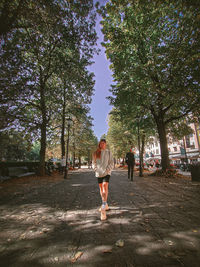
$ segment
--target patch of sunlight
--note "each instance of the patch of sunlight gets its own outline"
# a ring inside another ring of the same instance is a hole
[[[55,211],[54,214],[55,217],[60,218],[61,218],[67,214],[67,211],[66,213],[62,211]]]
[[[47,233],[55,230],[55,228],[66,215],[66,213],[55,210],[53,208],[45,206],[39,203],[35,204],[27,204],[15,207],[9,208],[9,207],[5,210],[1,219],[6,223],[8,222],[6,229],[5,228],[0,237],[6,240],[12,239],[17,239],[21,240],[39,238],[37,237],[42,237]]]
[[[129,210],[129,208],[127,208],[121,207],[120,212],[128,212]]]
[[[98,252],[108,252],[112,250],[113,246],[114,245],[98,245],[100,246],[96,246],[94,249]]]
[[[49,245],[45,248],[41,248],[36,250],[36,253],[31,253],[31,258],[36,260],[40,263],[42,264],[46,263],[48,264],[62,262],[66,263],[70,258],[72,255],[72,251],[68,250],[66,246],[65,250],[63,247],[61,252],[59,247],[51,246],[48,244]],[[20,259],[25,262],[27,259],[27,254],[23,255],[24,254],[21,254]]]
[[[172,207],[172,206],[176,206],[177,204],[177,200],[175,205],[174,203],[173,205],[170,203],[172,202],[157,202],[156,204],[152,204],[148,203],[149,204],[144,203],[139,206],[140,209],[144,209],[145,211],[145,209],[154,208],[159,208],[164,209],[162,208],[166,209],[166,206]]]
[[[16,223],[15,226],[12,227],[15,229],[4,229],[4,231],[1,231],[0,236],[1,240],[7,240],[5,241],[9,242],[13,239],[16,239],[17,238],[24,233],[24,230],[16,228]]]
[[[22,234],[22,236],[20,236],[20,239],[33,239],[39,237],[43,237],[43,235],[54,230],[55,227],[53,226],[50,226],[46,227],[40,227],[36,229],[33,229],[29,230]]]
[[[189,242],[197,246],[200,246],[200,240],[199,242],[200,234],[200,228],[195,228],[195,232],[192,228],[190,231],[186,231],[171,233],[171,236],[177,238],[180,242],[180,239],[183,243],[187,243]]]
[[[85,214],[89,211],[87,210],[82,210],[84,209],[80,210],[73,210],[67,211],[67,217],[75,217],[76,220],[76,217],[80,215]]]
[[[140,245],[144,246],[137,249],[136,250],[137,253],[141,255],[148,255],[152,253],[154,251],[158,252],[156,251],[163,249],[165,249],[166,248],[164,244],[165,243],[159,242],[161,243],[155,242],[147,242],[143,244]]]
[[[110,209],[110,211],[108,212],[117,211],[115,210],[120,210],[120,207],[118,206],[113,206],[109,205]]]
[[[83,221],[79,221],[79,223],[77,223],[75,228],[74,231],[86,230],[88,229],[92,230],[94,227],[96,230],[96,227],[101,226],[102,222],[101,224],[101,221],[97,222],[95,218],[94,220],[92,220],[86,223],[83,223]]]
[[[142,244],[143,244],[147,243],[152,242],[153,237],[149,234],[141,234],[139,235],[135,235],[131,236],[131,237],[130,241],[135,243],[137,242],[138,244],[138,242]]]
[[[72,187],[76,187],[85,186],[84,184],[71,184]]]
[[[35,220],[35,217],[39,216],[37,217],[44,219],[45,214],[47,214],[51,213],[51,208],[43,206],[41,206],[41,204],[36,207],[36,205],[34,205],[34,208],[32,204],[28,205],[22,205],[17,207],[17,213],[7,214],[6,219],[11,218],[19,221],[20,220],[24,220],[28,219],[30,222]],[[43,215],[41,218],[41,213]]]
[[[129,223],[129,218],[123,218],[117,217],[119,218],[109,218],[109,222],[112,224],[129,224],[130,222]]]
[[[166,249],[166,246],[163,240],[155,240],[155,237],[150,234],[143,234],[139,235],[132,235],[126,240],[134,245],[134,244],[138,244],[136,245],[140,247],[136,249],[136,252],[141,255],[148,255],[155,251],[156,252],[161,249]]]

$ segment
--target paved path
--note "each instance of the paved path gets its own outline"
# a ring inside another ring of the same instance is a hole
[[[107,267],[145,267],[180,266],[195,267],[200,266],[200,183],[195,183],[185,179],[170,179],[155,177],[146,177],[142,178],[135,176],[133,183],[127,179],[127,172],[122,170],[113,172],[110,183],[109,204],[111,209],[107,214],[108,220],[101,223],[99,210],[100,200],[97,182],[91,170],[85,170],[70,172],[70,177],[67,181],[60,176],[42,179],[36,179],[24,178],[14,185],[11,181],[0,184],[0,225],[1,229],[0,238],[0,266],[29,267],[35,266],[48,267],[54,266]],[[116,242],[121,239],[125,244],[121,247],[117,247]],[[75,257],[82,253],[81,257],[76,260]]]

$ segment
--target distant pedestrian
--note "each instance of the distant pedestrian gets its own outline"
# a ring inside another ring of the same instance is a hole
[[[97,150],[94,152],[93,157],[92,166],[95,172],[95,175],[98,179],[99,188],[102,201],[102,205],[100,209],[101,213],[101,220],[106,220],[106,210],[110,210],[109,209],[107,202],[108,194],[108,189],[111,172],[113,168],[113,164],[114,164],[112,155],[110,151],[111,150],[106,149],[106,141],[105,139],[101,139],[98,146]]]
[[[132,149],[129,150],[131,151],[126,154],[126,162],[128,166],[128,179],[132,178],[131,179],[132,182],[133,180],[133,174],[135,162],[135,157]]]

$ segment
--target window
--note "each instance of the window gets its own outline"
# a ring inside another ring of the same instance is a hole
[[[189,135],[185,137],[186,143],[186,148],[189,148],[190,146],[190,136]]]
[[[194,141],[192,144],[191,142],[190,148],[194,149],[195,147]]]

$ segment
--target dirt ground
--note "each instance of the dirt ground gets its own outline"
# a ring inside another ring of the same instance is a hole
[[[139,177],[137,171],[132,182],[127,179],[127,170],[116,169],[112,174],[110,181],[108,203],[111,209],[107,213],[107,220],[101,222],[99,208],[101,203],[97,181],[92,170],[82,169],[69,172],[69,179],[64,180],[62,175],[55,173],[51,176],[40,177],[36,176],[12,179],[0,183],[0,223],[1,227],[0,238],[0,266],[81,266],[102,266],[115,267],[133,266],[142,267],[179,266],[196,267],[200,265],[200,183],[191,181],[190,177],[169,178],[149,176],[146,172],[144,177]]]

